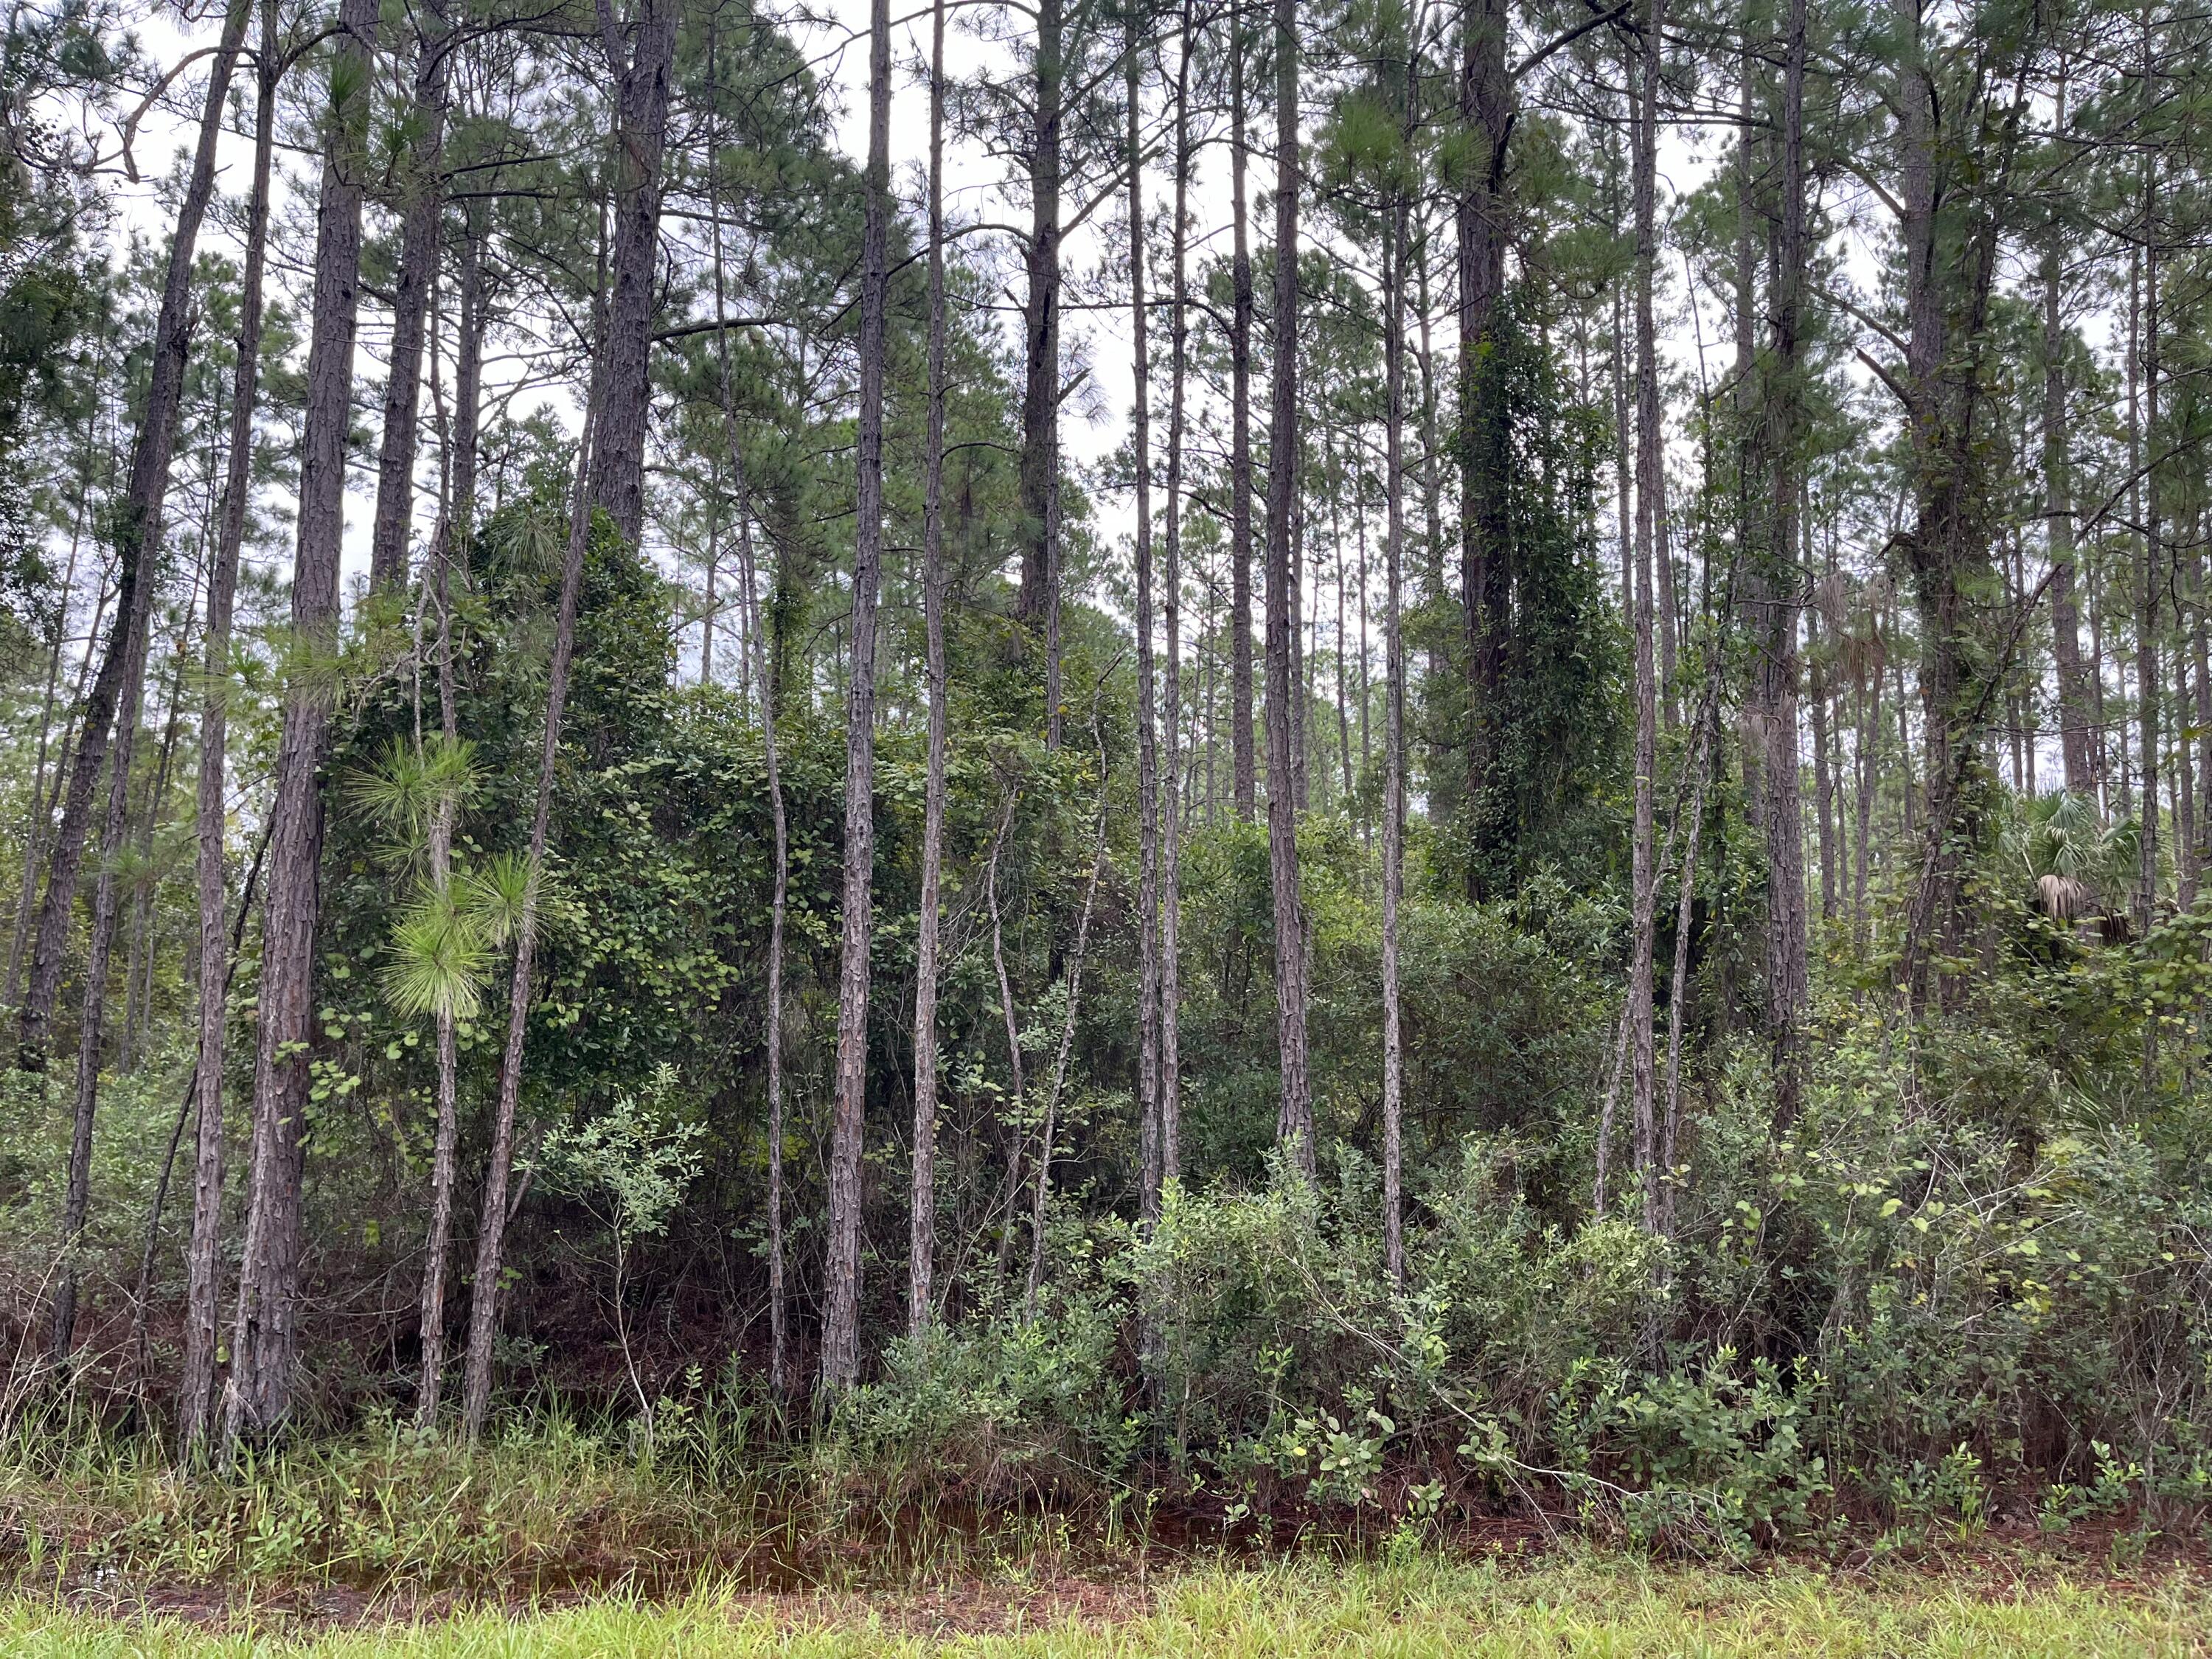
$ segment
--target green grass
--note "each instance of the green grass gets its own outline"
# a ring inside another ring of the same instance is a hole
[[[1299,1659],[1299,1656],[1668,1655],[2064,1656],[2212,1654],[2212,1601],[2195,1580],[2177,1572],[2129,1589],[2076,1585],[2056,1577],[2021,1584],[2001,1565],[1969,1572],[1850,1577],[1794,1567],[1761,1573],[1656,1567],[1633,1557],[1589,1553],[1520,1566],[1421,1559],[1365,1566],[1297,1562],[1255,1570],[1193,1569],[1139,1586],[971,1584],[945,1597],[748,1598],[706,1590],[674,1605],[622,1599],[555,1610],[487,1608],[420,1623],[375,1622],[324,1630],[232,1612],[218,1632],[181,1622],[18,1601],[0,1609],[0,1652],[30,1659],[209,1659],[289,1654],[325,1659],[584,1659],[585,1656],[681,1655],[694,1659],[866,1655],[1085,1656],[1221,1655],[1240,1659]]]

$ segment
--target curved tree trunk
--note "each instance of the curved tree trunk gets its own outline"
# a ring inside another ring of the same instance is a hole
[[[19,1026],[19,1063],[26,1070],[44,1070],[49,1027],[64,969],[95,786],[106,763],[118,708],[123,705],[134,659],[143,664],[164,505],[182,401],[184,374],[194,318],[191,305],[191,273],[198,233],[213,192],[216,153],[228,91],[251,11],[250,0],[230,0],[219,45],[212,60],[192,167],[179,205],[155,331],[145,405],[122,504],[113,523],[119,575],[115,612],[101,661],[82,717],[60,822],[56,830]]]

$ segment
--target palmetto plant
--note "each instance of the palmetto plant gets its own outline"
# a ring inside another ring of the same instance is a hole
[[[2007,860],[2033,889],[2036,904],[2049,919],[2059,922],[2125,915],[2138,866],[2141,827],[2131,816],[2106,823],[2090,797],[2063,791],[2027,801],[2007,836]]]

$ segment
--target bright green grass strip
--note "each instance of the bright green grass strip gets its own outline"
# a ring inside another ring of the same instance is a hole
[[[2018,1589],[1996,1578],[1896,1577],[1872,1585],[1791,1568],[1765,1576],[1663,1569],[1615,1557],[1516,1568],[1436,1562],[1341,1567],[1304,1563],[1255,1571],[1194,1571],[1156,1584],[1152,1612],[1116,1623],[1056,1623],[1031,1632],[932,1640],[896,1633],[880,1620],[786,1601],[772,1614],[707,1593],[677,1605],[617,1601],[520,1618],[484,1611],[431,1624],[283,1638],[274,1634],[209,1636],[176,1622],[103,1619],[23,1603],[0,1608],[0,1653],[27,1659],[636,1659],[668,1654],[699,1659],[843,1659],[844,1656],[957,1654],[983,1659],[1135,1659],[1186,1655],[1266,1659],[1358,1654],[1443,1659],[1470,1656],[2042,1656],[2212,1655],[2212,1598],[2181,1576],[2129,1595],[2051,1582]]]

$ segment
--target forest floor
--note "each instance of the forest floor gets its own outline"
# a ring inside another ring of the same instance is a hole
[[[26,1659],[211,1659],[286,1654],[325,1659],[556,1659],[669,1654],[706,1659],[860,1655],[1086,1656],[1218,1655],[1263,1659],[1374,1652],[1401,1656],[1607,1655],[2212,1656],[2212,1576],[2182,1560],[2136,1569],[1998,1552],[1928,1565],[1850,1571],[1785,1562],[1740,1570],[1662,1565],[1628,1553],[1566,1546],[1527,1559],[1417,1555],[1364,1562],[1279,1559],[1258,1565],[1186,1564],[1164,1572],[1079,1576],[1006,1563],[997,1571],[926,1588],[863,1593],[752,1593],[705,1585],[684,1598],[582,1597],[564,1602],[421,1602],[346,1596],[263,1601],[164,1595],[89,1584],[61,1597],[0,1601],[0,1652]]]

